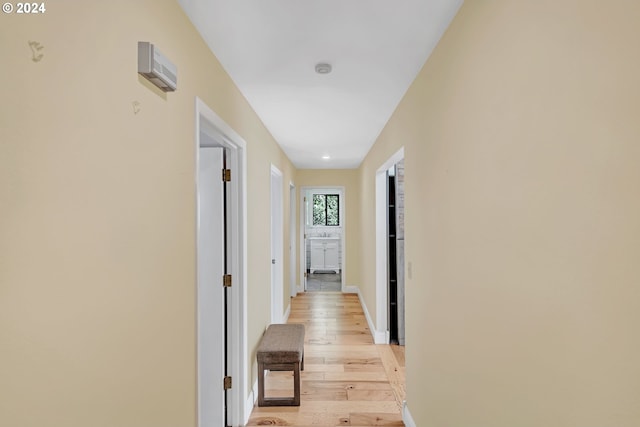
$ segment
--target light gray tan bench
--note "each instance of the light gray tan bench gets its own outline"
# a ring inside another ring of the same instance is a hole
[[[267,329],[262,338],[257,350],[258,376],[258,406],[300,406],[300,371],[304,369],[304,339],[305,329],[303,324],[272,324]],[[291,399],[286,397],[266,398],[264,390],[264,378],[265,370],[276,371],[294,371],[294,395]]]

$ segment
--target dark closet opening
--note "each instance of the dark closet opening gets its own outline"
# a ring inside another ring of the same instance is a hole
[[[388,261],[388,299],[389,305],[388,316],[388,320],[390,339],[390,344],[398,344],[398,282],[397,259],[396,213],[396,193],[395,176],[388,176],[387,196],[388,200]]]

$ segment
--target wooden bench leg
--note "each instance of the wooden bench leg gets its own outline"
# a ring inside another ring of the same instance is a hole
[[[260,362],[258,362],[258,405],[262,407],[263,406],[265,406],[265,397],[264,386],[265,388],[264,381],[265,381],[264,376],[264,364]]]
[[[293,406],[300,406],[300,370],[302,363],[302,362],[298,363],[294,363],[294,389]]]
[[[300,406],[300,396],[301,392],[300,379],[301,375],[300,373],[302,362],[289,363],[285,364],[266,364],[258,362],[258,406]],[[294,391],[293,397],[276,397],[269,398],[265,397],[264,387],[265,389],[264,371],[268,369],[274,371],[293,371]]]

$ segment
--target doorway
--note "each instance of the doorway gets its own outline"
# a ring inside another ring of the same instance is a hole
[[[402,148],[382,165],[376,172],[376,319],[376,329],[374,333],[374,339],[377,344],[387,344],[392,342],[405,344],[404,334],[404,219],[404,169],[403,165],[404,149]]]
[[[283,258],[283,173],[276,167],[271,164],[271,186],[270,190],[271,206],[270,210],[271,226],[271,323],[282,323],[283,319]]]
[[[401,160],[387,170],[387,231],[388,243],[387,247],[388,301],[389,308],[388,312],[389,344],[405,345],[404,270],[404,190],[404,160]]]
[[[294,184],[290,181],[289,190],[289,201],[290,205],[289,220],[289,234],[290,238],[289,245],[289,259],[290,289],[290,297],[296,297],[298,290],[296,276],[296,246],[297,248],[296,239],[296,189]]]
[[[345,223],[345,194],[344,187],[302,187],[301,192],[301,275],[304,279],[304,291],[309,292],[317,291],[342,292],[345,288]]]
[[[203,101],[196,97],[196,145],[195,149],[196,177],[196,265],[197,393],[198,427],[214,427],[244,424],[252,408],[246,402],[246,380],[248,373],[246,358],[246,287],[246,202],[246,144],[242,138],[210,109]],[[224,385],[228,376],[233,385],[230,389]]]

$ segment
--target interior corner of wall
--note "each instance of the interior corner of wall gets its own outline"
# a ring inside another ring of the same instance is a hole
[[[244,420],[243,425],[247,424],[249,420],[254,407],[257,400],[258,395],[257,391],[258,387],[258,383],[256,379],[253,385],[249,392],[245,405],[244,412]]]
[[[282,323],[287,323],[288,319],[290,315],[291,309],[291,304],[289,304],[283,316]]]
[[[376,329],[376,328],[371,317],[367,306],[364,300],[360,291],[359,287],[355,286],[348,286],[347,289],[354,288],[357,294],[365,315],[366,320],[373,339],[375,344],[386,344],[389,342],[388,337],[388,331],[383,331]]]
[[[416,427],[416,423],[413,419],[408,407],[406,400],[404,402],[403,400],[402,418],[404,423],[406,427]]]

